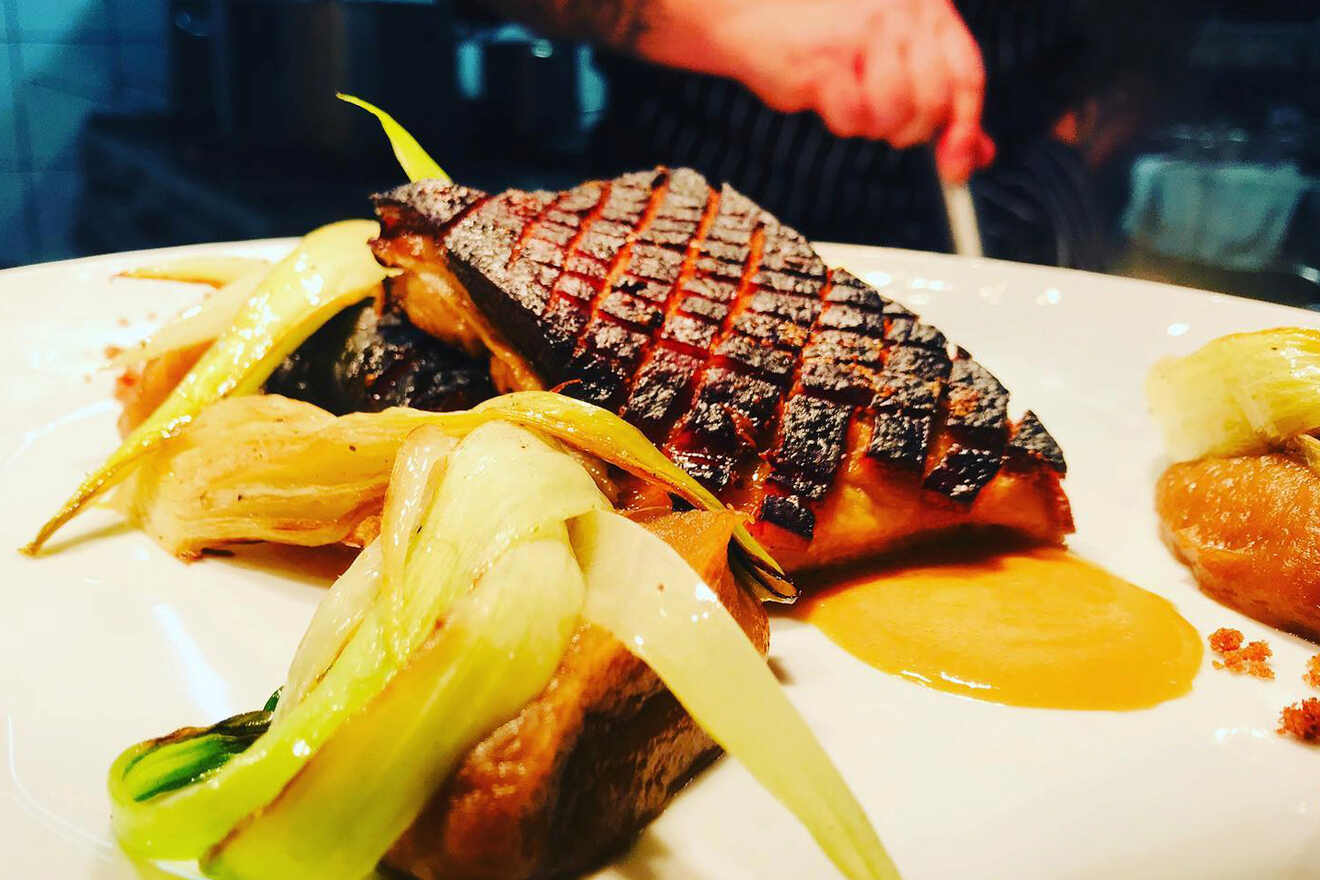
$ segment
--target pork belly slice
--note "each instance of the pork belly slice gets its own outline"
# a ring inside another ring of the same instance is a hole
[[[394,304],[426,330],[437,302],[458,303],[484,328],[498,388],[549,387],[613,410],[642,429],[673,460],[754,521],[753,531],[789,569],[819,567],[883,553],[900,545],[966,526],[1003,528],[1048,543],[1073,531],[1070,510],[1060,482],[1067,468],[1058,445],[1035,414],[1010,419],[1008,392],[992,373],[917,315],[846,271],[827,268],[804,238],[727,185],[717,191],[690,169],[656,168],[556,193],[509,191],[494,195],[439,181],[414,182],[374,198],[383,231],[373,246],[382,263],[405,271],[390,283]]]

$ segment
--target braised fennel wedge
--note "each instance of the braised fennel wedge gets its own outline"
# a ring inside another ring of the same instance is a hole
[[[1308,434],[1320,427],[1320,330],[1295,326],[1219,337],[1186,357],[1161,359],[1150,371],[1146,388],[1150,408],[1161,428],[1169,454],[1176,462],[1209,455],[1224,456],[1252,454],[1298,445],[1308,461],[1318,457]]]
[[[205,407],[219,399],[256,392],[281,361],[335,313],[365,297],[387,274],[375,260],[365,243],[379,231],[375,221],[343,221],[317,229],[302,239],[292,252],[265,275],[236,313],[232,322],[154,413],[139,425],[101,467],[87,477],[58,513],[44,525],[24,550],[35,554],[48,539],[98,495],[124,479],[143,458],[194,419]]]
[[[701,577],[662,539],[615,513],[586,467],[549,435],[504,418],[481,419],[458,439],[435,425],[415,424],[394,457],[378,544],[369,545],[321,603],[291,665],[275,711],[135,745],[116,761],[109,774],[116,832],[126,850],[150,858],[197,859],[206,875],[234,880],[362,878],[405,831],[469,749],[545,688],[577,627],[586,622],[605,628],[655,671],[697,722],[801,819],[845,876],[888,879],[898,875],[860,807],[741,629]]]
[[[510,421],[551,435],[570,447],[655,484],[701,509],[722,510],[719,500],[654,447],[640,431],[607,410],[551,392],[524,391],[498,396],[468,411],[437,413],[403,408],[335,417],[313,405],[267,394],[217,402],[142,462],[133,480],[123,488],[119,502],[158,542],[177,555],[190,556],[226,542],[260,540],[314,546],[342,541],[367,516],[379,512],[402,437],[415,427],[432,426],[456,438],[489,421]],[[765,550],[740,523],[735,532],[739,562],[758,595],[773,600],[791,598],[797,593]]]

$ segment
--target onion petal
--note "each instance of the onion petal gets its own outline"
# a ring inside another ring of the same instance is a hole
[[[449,177],[421,146],[412,135],[389,114],[366,101],[346,93],[336,93],[339,99],[359,107],[374,115],[380,123],[402,168],[410,181],[426,179],[437,179],[447,183],[452,181]]]
[[[613,512],[592,512],[570,522],[570,536],[588,586],[583,618],[604,628],[651,667],[698,724],[801,821],[835,865],[849,878],[898,878],[898,873],[861,807],[800,714],[792,706],[767,665],[713,591],[673,548],[639,525]]]
[[[172,259],[161,263],[142,266],[121,273],[121,277],[207,284],[218,287],[229,284],[245,276],[253,274],[263,274],[271,268],[272,262],[266,259],[234,256],[190,256]]]
[[[378,224],[371,221],[343,221],[313,231],[268,273],[238,313],[232,326],[219,338],[152,415],[135,428],[105,463],[84,481],[56,515],[45,524],[23,551],[34,555],[50,536],[105,490],[121,481],[141,459],[194,419],[208,405],[227,396],[254,393],[281,361],[336,312],[361,298],[361,292],[380,283],[385,274],[365,243],[378,232]]]

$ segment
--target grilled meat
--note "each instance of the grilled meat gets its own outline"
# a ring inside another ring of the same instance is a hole
[[[338,415],[354,412],[376,412],[391,406],[407,406],[430,410],[452,410],[469,408],[494,394],[486,364],[416,328],[400,311],[392,310],[379,314],[370,300],[347,308],[324,325],[282,363],[265,384],[266,392],[307,401]]]
[[[1060,480],[1066,469],[1058,445],[1032,413],[1015,423],[1007,417],[1008,392],[991,373],[914,314],[853,275],[826,267],[804,238],[728,186],[716,192],[693,170],[657,168],[556,193],[509,191],[496,195],[430,180],[409,184],[374,198],[384,231],[373,245],[381,262],[406,270],[392,282],[395,299],[409,315],[425,314],[427,301],[462,302],[479,323],[509,388],[541,383],[615,411],[645,431],[667,454],[729,503],[755,518],[754,531],[790,569],[818,566],[870,555],[939,531],[968,525],[1005,527],[1043,541],[1057,541],[1073,527]]]

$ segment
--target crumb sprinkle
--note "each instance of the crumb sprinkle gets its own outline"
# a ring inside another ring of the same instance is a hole
[[[1312,687],[1320,689],[1320,654],[1316,654],[1308,660],[1307,672],[1303,676],[1303,681]]]
[[[1298,740],[1309,743],[1320,742],[1320,698],[1307,698],[1284,708],[1280,716],[1280,726],[1277,731],[1280,734],[1290,735]]]
[[[1243,646],[1243,634],[1237,629],[1221,628],[1210,635],[1208,641],[1212,650],[1223,659],[1213,661],[1213,668],[1226,670],[1238,674],[1246,674],[1260,679],[1272,680],[1275,676],[1274,670],[1269,664],[1269,659],[1272,655],[1272,650],[1266,641],[1252,641]]]
[[[1209,645],[1214,652],[1222,654],[1228,651],[1240,649],[1243,641],[1243,634],[1239,630],[1227,628],[1220,628],[1210,635],[1208,639]]]

